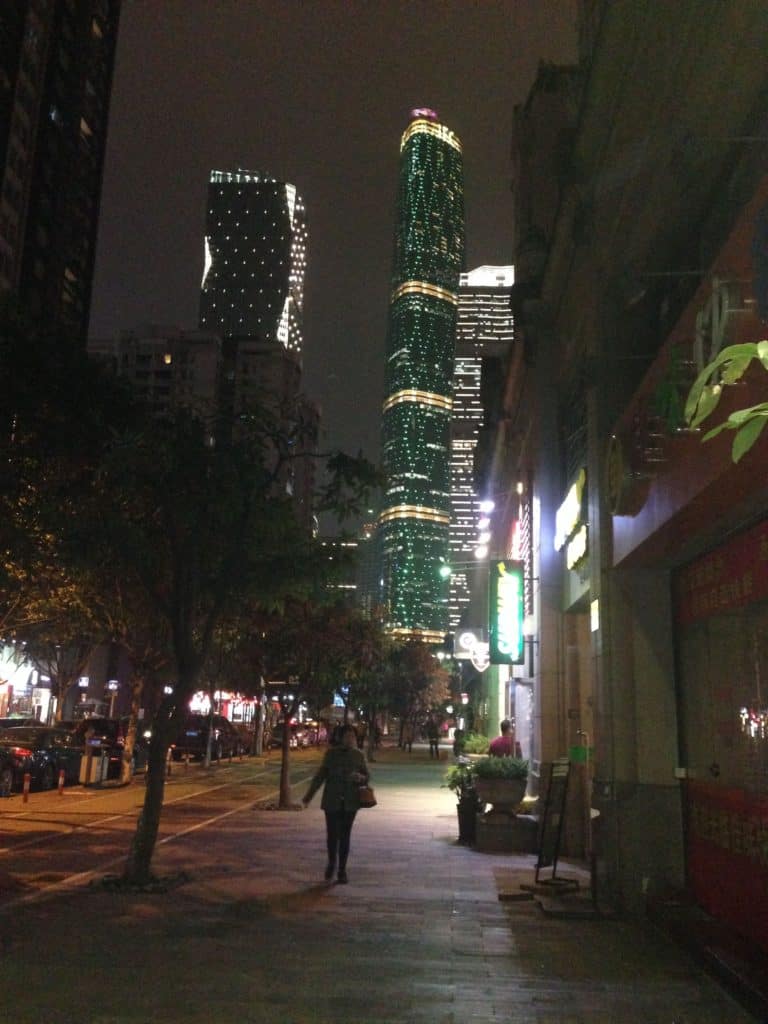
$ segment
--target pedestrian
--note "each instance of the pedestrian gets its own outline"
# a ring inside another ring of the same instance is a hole
[[[426,724],[426,733],[429,744],[429,749],[430,759],[435,758],[439,760],[439,727],[437,722],[433,715],[429,715]]]
[[[401,741],[403,749],[410,753],[412,752],[412,747],[414,736],[414,728],[413,721],[409,718],[403,722]]]
[[[454,757],[458,758],[463,754],[465,743],[465,733],[462,728],[456,727],[454,731],[453,750]]]
[[[328,861],[324,878],[329,882],[338,866],[337,882],[343,884],[348,882],[346,870],[352,826],[359,806],[359,786],[368,783],[369,773],[364,753],[357,749],[355,728],[350,723],[342,727],[339,744],[328,749],[318,770],[312,780],[302,802],[306,808],[319,787],[324,784],[321,806],[325,813]]]
[[[509,719],[504,719],[500,724],[500,735],[493,740],[489,746],[489,755],[498,757],[511,756],[520,758],[522,754],[520,743],[515,741],[511,728],[511,723]]]

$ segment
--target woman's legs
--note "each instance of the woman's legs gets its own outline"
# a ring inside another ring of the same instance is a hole
[[[341,809],[336,811],[325,811],[327,840],[328,862],[326,877],[330,878],[338,860],[338,872],[340,877],[345,874],[346,866],[350,848],[350,842],[352,826],[357,812]]]
[[[349,855],[352,826],[356,815],[356,811],[352,811],[340,810],[338,814],[339,827],[338,842],[339,859],[338,863],[340,875],[345,872],[347,860]]]
[[[335,868],[337,857],[337,852],[339,840],[339,812],[333,811],[325,811],[328,861],[328,867],[326,873],[326,878],[330,878]]]

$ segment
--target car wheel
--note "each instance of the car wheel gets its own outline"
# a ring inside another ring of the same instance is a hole
[[[13,771],[9,766],[5,766],[0,772],[0,797],[8,797],[11,795],[13,783]]]
[[[43,769],[40,778],[40,786],[41,790],[48,791],[54,788],[56,781],[56,773],[53,765],[47,763]]]

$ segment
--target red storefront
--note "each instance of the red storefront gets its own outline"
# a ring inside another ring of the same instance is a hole
[[[730,539],[678,571],[673,582],[678,660],[682,754],[689,776],[684,785],[686,812],[686,851],[689,886],[700,905],[768,950],[768,519]]]

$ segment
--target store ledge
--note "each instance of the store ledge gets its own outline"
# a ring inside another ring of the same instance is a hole
[[[686,950],[699,962],[751,1013],[764,1024],[768,1024],[768,955],[742,936],[707,914],[685,892],[670,896],[649,898],[647,905],[648,918],[661,931]]]

